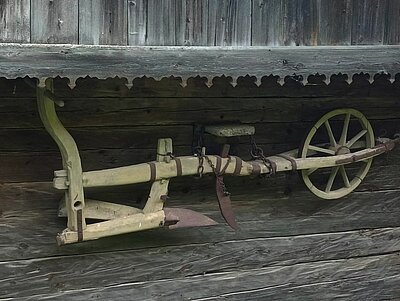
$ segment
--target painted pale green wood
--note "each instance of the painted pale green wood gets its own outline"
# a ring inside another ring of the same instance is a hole
[[[126,216],[134,215],[135,214],[142,213],[141,209],[125,205],[118,204],[102,201],[90,199],[85,198],[85,218],[101,220],[109,220]],[[67,212],[65,204],[65,198],[63,198],[60,204],[58,213],[58,217],[68,217]]]
[[[45,88],[37,87],[37,100],[40,117],[47,131],[57,144],[61,153],[63,162],[63,168],[67,171],[68,187],[65,194],[66,206],[68,217],[68,228],[73,231],[78,231],[78,223],[77,213],[81,208],[83,213],[82,224],[82,230],[86,227],[84,216],[84,194],[82,180],[82,171],[81,162],[77,146],[73,138],[64,127],[57,116],[54,103],[50,98],[46,96],[46,89],[53,91],[52,81],[47,81]]]
[[[335,156],[339,147],[345,146],[351,149],[354,143],[358,141],[362,136],[366,136],[365,147],[366,149],[371,148],[375,145],[374,133],[370,123],[362,113],[353,109],[337,109],[330,112],[321,117],[308,134],[301,149],[300,157],[305,159],[310,156],[310,150]],[[326,199],[337,199],[345,196],[358,187],[367,174],[371,166],[373,158],[365,159],[365,165],[361,167],[356,176],[350,182],[347,176],[344,166],[334,166],[325,189],[324,191],[314,186],[309,176],[318,169],[318,166],[308,169],[302,169],[302,177],[307,187],[317,196]],[[323,148],[311,145],[311,141],[319,129],[319,128],[325,126],[329,137],[330,148]],[[330,119],[340,115],[345,115],[344,123],[340,138],[338,141],[336,141],[329,122]],[[351,139],[348,139],[347,134],[351,115],[354,116],[360,123],[363,129],[358,135]],[[337,174],[340,174],[344,182],[344,187],[335,190],[331,190]]]
[[[164,204],[165,200],[162,196],[167,196],[168,192],[169,179],[161,179],[154,182],[153,183],[145,206],[143,210],[144,213],[149,213],[156,212],[163,209]],[[170,138],[158,139],[157,154],[157,162],[164,162],[171,165],[175,166],[171,161],[171,156],[166,154],[173,154],[172,139]]]
[[[101,187],[125,185],[135,184],[149,182],[151,173],[149,163],[142,163],[133,165],[102,170],[83,172],[83,183],[84,187]],[[332,156],[299,158],[294,159],[296,163],[297,170],[332,167],[345,164],[338,164],[337,161],[343,161],[350,160],[355,157],[362,158],[353,162],[364,161],[386,152],[384,148],[377,149],[367,148],[353,153]],[[173,178],[177,176],[177,171],[176,164],[163,162],[155,162],[156,172],[156,180],[167,179]],[[182,176],[190,176],[197,175],[199,163],[198,157],[194,156],[179,156],[182,166]],[[271,170],[266,166],[262,160],[257,160],[253,161],[242,161],[242,167],[238,176],[248,176],[253,174],[254,166],[258,165],[260,169],[260,174],[270,174]],[[276,172],[285,172],[293,170],[293,166],[289,160],[278,156],[271,156],[266,158],[276,164]],[[229,158],[222,158],[222,166],[227,165],[225,175],[234,174],[236,162],[236,159],[227,162]],[[209,164],[205,164],[203,174],[213,173],[213,170]],[[218,156],[213,155],[207,156],[215,167]],[[60,179],[59,189],[66,189],[65,184],[63,187]]]
[[[148,199],[145,206],[143,210],[143,213],[147,214],[155,212],[162,210],[164,205],[164,201],[162,198],[163,195],[167,196],[168,192],[169,179],[162,179],[156,181],[152,184]]]
[[[88,225],[84,231],[83,229],[83,237],[85,241],[98,239],[104,237],[152,229],[164,226],[165,214],[163,210],[160,210],[156,212],[145,214],[141,213],[135,214],[93,224]],[[79,242],[78,233],[69,229],[65,229],[64,231],[58,234],[57,239],[58,244],[61,245]]]

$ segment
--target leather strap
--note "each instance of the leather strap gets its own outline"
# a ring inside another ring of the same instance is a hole
[[[287,160],[291,163],[292,169],[293,170],[297,170],[297,164],[294,158],[290,156],[283,154],[279,154],[275,155],[275,156],[283,158]]]
[[[176,163],[177,173],[178,178],[180,176],[182,176],[182,165],[181,160],[177,157],[174,158],[174,159]]]
[[[242,159],[238,157],[234,157],[235,159],[235,168],[233,174],[233,175],[238,176],[239,176],[241,171],[242,165]]]
[[[220,174],[222,162],[222,158],[219,156],[214,156],[216,157],[216,161],[215,172],[218,176]]]
[[[82,242],[83,240],[83,233],[82,222],[83,218],[82,213],[82,209],[78,209],[80,210],[77,210],[77,226],[78,238],[78,242]]]
[[[226,163],[222,169],[221,169],[220,173],[221,175],[225,174],[226,170],[230,163],[231,159],[230,155],[229,157],[228,155],[228,159]]]
[[[250,164],[251,164],[253,168],[252,171],[252,175],[260,175],[261,173],[261,168],[259,164],[255,162],[251,162]]]
[[[153,182],[156,180],[156,166],[154,162],[150,162],[148,163],[150,167],[150,181]]]

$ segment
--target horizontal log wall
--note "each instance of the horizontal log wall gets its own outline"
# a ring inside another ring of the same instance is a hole
[[[50,188],[53,171],[61,168],[61,159],[55,144],[44,130],[37,113],[34,90],[21,79],[13,80],[0,79],[0,299],[15,300],[43,299],[80,300],[91,298],[102,300],[136,298],[142,300],[217,300],[223,298],[244,300],[317,300],[333,298],[354,299],[395,299],[399,297],[400,211],[399,195],[400,153],[398,149],[375,160],[369,174],[356,191],[343,199],[335,201],[320,200],[308,192],[295,173],[260,179],[225,177],[240,228],[236,233],[223,223],[214,194],[214,179],[208,176],[198,181],[190,177],[171,180],[169,206],[178,206],[202,212],[220,222],[218,226],[168,231],[163,229],[113,237],[60,248],[56,246],[55,235],[65,227],[65,219],[57,218],[57,208],[61,193]],[[129,90],[123,80],[113,79],[104,80],[80,79],[72,91],[63,79],[55,80],[55,94],[66,103],[58,109],[60,117],[76,139],[82,153],[84,170],[121,166],[155,159],[157,138],[172,137],[176,155],[191,154],[193,123],[240,122],[256,126],[256,142],[269,154],[296,148],[312,123],[328,110],[344,107],[353,107],[363,112],[371,122],[377,135],[391,135],[400,131],[400,81],[389,82],[385,76],[378,77],[371,85],[365,76],[357,76],[350,86],[344,79],[332,81],[328,86],[316,77],[306,87],[289,78],[282,87],[272,79],[266,79],[259,88],[249,77],[241,78],[235,88],[225,77],[215,78],[213,87],[207,88],[201,79],[193,79],[184,89],[174,78],[157,81],[146,78],[137,79]],[[87,197],[137,206],[141,206],[148,196],[149,184],[103,189],[87,189]],[[249,158],[249,138],[235,138],[232,144],[232,153]],[[219,152],[219,142],[206,135],[206,143],[210,152]]]
[[[183,45],[234,46],[265,45],[269,46],[324,45],[365,45],[398,44],[400,34],[399,21],[400,15],[399,2],[395,0],[301,0],[297,1],[285,0],[97,0],[22,0],[18,1],[0,0],[0,42],[47,43],[57,43],[125,45]]]

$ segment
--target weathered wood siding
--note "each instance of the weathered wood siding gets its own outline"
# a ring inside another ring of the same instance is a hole
[[[9,0],[0,0],[0,41],[5,42],[30,43],[30,0],[23,0],[19,1]]]
[[[268,179],[226,178],[226,184],[231,193],[240,229],[236,233],[223,224],[212,227],[175,230],[158,230],[120,236],[59,248],[56,244],[54,235],[65,227],[65,220],[56,217],[60,192],[51,189],[52,171],[61,168],[61,158],[56,146],[42,126],[37,113],[34,91],[22,79],[8,80],[2,78],[0,82],[0,300],[35,300],[48,298],[55,300],[127,300],[320,300],[333,299],[356,300],[395,300],[400,298],[400,187],[400,149],[376,159],[369,174],[356,191],[344,199],[332,201],[318,199],[308,192],[296,174],[277,175]],[[191,154],[193,122],[210,123],[239,121],[256,126],[256,141],[269,154],[297,147],[306,131],[320,115],[334,108],[353,107],[362,111],[372,123],[376,135],[391,135],[400,130],[400,77],[393,84],[382,74],[372,84],[361,74],[349,85],[343,76],[337,76],[327,86],[318,75],[311,79],[312,84],[303,87],[290,77],[282,87],[272,78],[265,78],[258,88],[250,77],[239,78],[237,87],[232,87],[226,77],[216,77],[213,86],[207,89],[202,78],[190,79],[187,87],[182,88],[179,81],[172,78],[159,81],[147,78],[136,78],[130,90],[120,79],[99,80],[86,78],[79,80],[72,91],[63,78],[55,81],[55,94],[65,101],[65,107],[59,110],[60,117],[77,141],[81,151],[84,170],[121,166],[155,159],[157,138],[172,136],[176,155]],[[214,180],[210,176],[197,181],[189,177],[171,180],[169,206],[178,206],[202,212],[222,222],[213,188]],[[87,197],[129,204],[141,204],[147,196],[149,184],[87,191]],[[249,158],[249,138],[234,139],[232,152]],[[206,138],[210,153],[219,150]]]
[[[54,0],[20,1],[0,0],[0,42],[47,43],[56,43],[128,45],[165,45],[250,46],[343,45],[400,44],[400,17],[399,0],[300,0],[296,1],[286,0],[100,0]]]
[[[61,1],[53,0],[39,0],[35,1],[32,1],[31,14],[31,43],[66,43],[75,44],[79,43],[78,34],[78,0],[65,0]]]

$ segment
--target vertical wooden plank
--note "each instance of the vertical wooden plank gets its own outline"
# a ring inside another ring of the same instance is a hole
[[[388,4],[386,12],[386,17],[384,39],[384,44],[391,45],[396,45],[400,44],[400,1],[396,0],[388,0]]]
[[[283,24],[284,18],[284,1],[274,0],[253,0],[252,30],[252,45],[257,46],[279,46],[284,44],[284,28]]]
[[[352,14],[352,0],[331,0],[327,1],[323,0],[318,0],[319,32],[318,43],[321,45],[351,45]]]
[[[127,45],[127,0],[79,0],[79,44],[104,45]]]
[[[0,0],[0,42],[14,42],[25,43],[30,42],[30,0],[21,0],[17,1],[13,0]]]
[[[317,2],[314,0],[299,0],[295,1],[285,0],[283,8],[283,17],[281,26],[283,26],[283,46],[303,46],[301,45],[312,46],[318,44],[317,38],[318,30],[318,19]]]
[[[78,44],[78,0],[35,0],[31,2],[31,42],[36,43],[67,43]]]
[[[220,46],[244,46],[251,45],[251,30],[252,22],[251,24],[252,0],[221,0],[218,1],[215,14],[211,11],[214,7],[209,7],[210,12],[209,19],[212,25],[211,29],[216,31],[209,31],[208,34],[215,37],[213,45]],[[215,22],[215,30],[213,25]],[[212,39],[208,42],[212,43]]]
[[[352,36],[351,44],[356,45],[360,45],[383,44],[385,23],[387,4],[387,0],[353,0],[353,10],[352,31],[351,38]]]
[[[148,12],[147,17],[147,36],[146,45],[181,45],[184,43],[185,31],[185,26],[186,2],[179,0],[148,0],[147,9]]]
[[[316,0],[299,0],[295,1],[287,0],[253,0],[252,45],[259,46],[289,46],[312,45],[317,45],[318,21],[318,13]]]
[[[208,45],[208,27],[209,0],[186,0],[186,19],[185,38],[184,45]]]
[[[147,25],[147,0],[129,0],[128,3],[128,45],[146,45]]]

